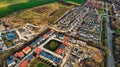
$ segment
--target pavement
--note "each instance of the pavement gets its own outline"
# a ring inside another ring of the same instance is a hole
[[[28,40],[22,36],[18,30],[16,30],[17,35],[18,33],[19,39],[22,39],[26,41]]]

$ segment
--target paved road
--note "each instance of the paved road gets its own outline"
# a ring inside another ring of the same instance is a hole
[[[114,67],[114,58],[112,53],[113,49],[112,38],[112,34],[110,25],[110,21],[108,15],[108,5],[107,0],[105,0],[105,6],[107,17],[106,15],[107,27],[107,33],[108,45],[108,53],[109,51],[108,61],[109,67]]]

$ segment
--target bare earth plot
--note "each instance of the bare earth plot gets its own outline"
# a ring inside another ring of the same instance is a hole
[[[41,6],[36,7],[34,8],[19,12],[17,12],[7,17],[8,18],[12,18],[10,20],[12,23],[11,24],[14,24],[15,27],[19,26],[23,26],[24,24],[29,23],[36,25],[43,25],[41,24],[46,25],[47,25],[54,22],[56,20],[61,16],[67,11],[73,8],[73,6],[68,6],[70,7],[56,3],[52,3],[54,4],[49,4]],[[5,20],[7,19],[5,18],[4,18]],[[9,25],[10,25],[10,24],[6,24]]]

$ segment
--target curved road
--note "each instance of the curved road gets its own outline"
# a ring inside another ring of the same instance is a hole
[[[108,60],[108,67],[114,67],[114,58],[112,53],[113,51],[112,36],[112,33],[110,25],[110,21],[108,15],[108,0],[104,0],[105,2],[106,15],[105,17],[107,22],[107,34],[108,46],[108,53],[109,51]]]

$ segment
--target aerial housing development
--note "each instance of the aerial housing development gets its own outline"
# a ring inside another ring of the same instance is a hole
[[[120,55],[119,48],[119,42],[118,44],[120,34],[119,23],[120,18],[119,7],[120,1],[118,0],[113,1],[111,0],[19,0],[13,0],[9,1],[7,0],[4,0],[0,1],[0,67],[119,67],[120,65],[120,59],[116,58],[120,58],[119,53]]]

